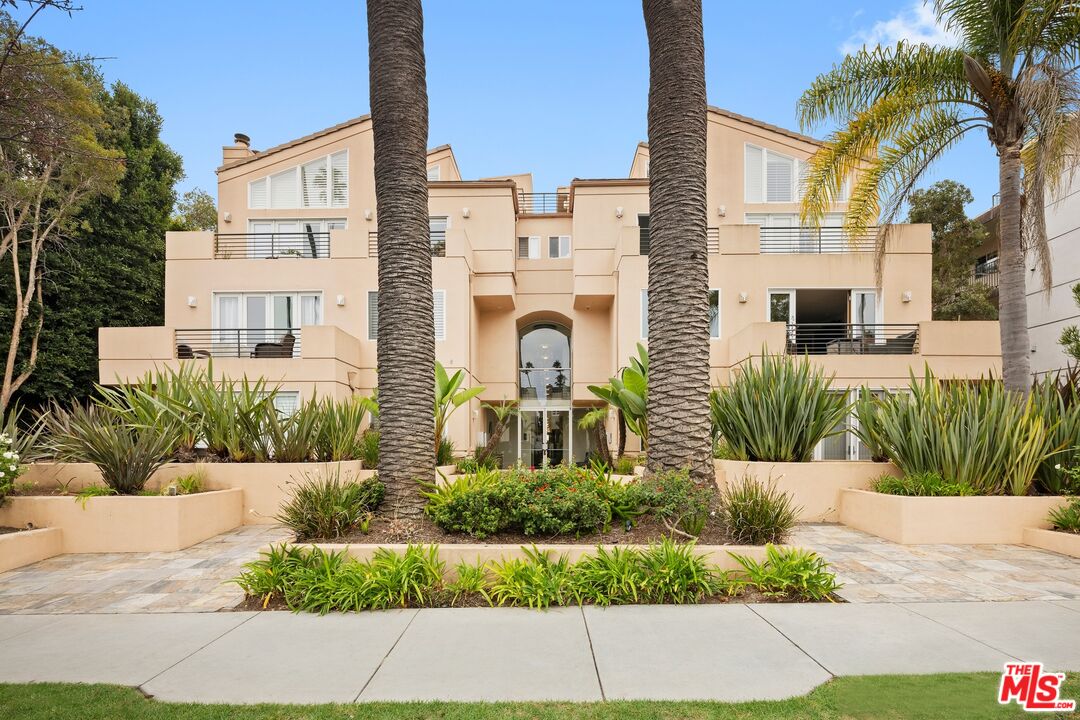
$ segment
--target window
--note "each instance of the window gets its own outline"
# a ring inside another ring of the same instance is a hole
[[[540,236],[530,236],[528,237],[518,237],[518,257],[524,259],[540,259]]]
[[[342,219],[268,219],[248,221],[247,258],[291,257],[320,258],[329,257],[329,230],[346,229],[346,221]]]
[[[720,291],[712,288],[709,292],[709,314],[710,338],[715,339],[720,339]]]
[[[299,391],[279,391],[274,396],[272,401],[275,408],[279,415],[284,418],[292,416],[298,408],[300,402]]]
[[[427,181],[439,181],[441,176],[441,165],[434,165],[427,168]]]
[[[439,216],[437,217],[429,217],[429,229],[431,248],[433,257],[445,257],[446,251],[446,231],[449,226],[449,218],[445,216]]]
[[[776,202],[796,202],[801,180],[805,175],[804,164],[794,158],[755,146],[747,144],[745,148],[744,168],[745,190],[745,201],[749,203]]]
[[[446,337],[446,290],[433,290],[434,335],[436,341],[444,341]],[[378,291],[368,291],[367,295],[368,301],[368,339],[373,341],[378,339]]]
[[[566,258],[570,257],[570,236],[549,236],[549,258]]]
[[[322,294],[317,292],[268,293],[214,293],[214,322],[213,343],[221,348],[228,348],[224,354],[258,357],[259,343],[289,343],[293,357],[299,354],[298,332],[303,326],[318,325],[322,324]]]
[[[641,320],[641,339],[648,339],[648,289],[641,289],[641,296],[640,312]]]
[[[650,239],[650,231],[649,233],[650,217],[647,213],[638,215],[639,239],[639,254],[645,256],[649,255]]]
[[[348,206],[348,151],[344,150],[251,182],[248,187],[249,205],[250,209],[282,209],[327,207],[342,208]]]

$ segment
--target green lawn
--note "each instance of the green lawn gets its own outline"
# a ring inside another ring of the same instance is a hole
[[[567,718],[594,720],[691,720],[708,718],[781,719],[953,720],[1024,717],[1024,713],[1015,706],[1003,707],[996,705],[997,677],[996,673],[840,678],[803,697],[785,701],[730,704],[695,702],[616,702],[589,704],[551,703],[504,703],[498,704],[424,703],[299,706],[273,705],[243,706],[168,704],[146,699],[135,689],[106,686],[58,684],[0,685],[0,718],[31,720],[409,720],[560,720]],[[1068,678],[1063,698],[1080,698],[1080,680]]]

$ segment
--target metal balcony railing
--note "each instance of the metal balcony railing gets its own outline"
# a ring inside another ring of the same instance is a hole
[[[524,367],[519,369],[519,382],[520,400],[525,401],[535,401],[544,403],[554,400],[571,400],[571,370],[567,368],[536,368]]]
[[[569,212],[569,193],[529,193],[519,192],[518,199],[518,214],[552,214]]]
[[[787,355],[827,355],[831,354],[852,355],[872,355],[876,354],[897,355],[917,354],[918,350],[919,328],[918,324],[854,324],[832,323],[798,323],[787,325]]]
[[[218,328],[213,329],[176,329],[175,334],[175,350],[177,359],[189,359],[219,357],[252,358],[300,358],[301,346],[301,328],[244,329],[238,328]]]
[[[711,227],[707,229],[707,252],[710,254],[720,254],[720,249],[719,228],[715,227]],[[644,227],[639,227],[639,254],[645,256],[649,255],[650,243],[650,228],[646,226]]]
[[[446,257],[446,231],[442,231],[431,231],[430,234],[432,257]],[[378,234],[375,230],[368,233],[368,251],[369,257],[377,257],[378,251]]]
[[[874,252],[876,245],[876,228],[869,228],[865,236],[851,237],[842,227],[760,227],[760,253],[795,254],[813,254],[864,252]]]
[[[330,232],[311,232],[238,233],[215,233],[214,257],[221,259],[263,258],[270,259],[294,257],[299,258],[329,258],[330,242]]]

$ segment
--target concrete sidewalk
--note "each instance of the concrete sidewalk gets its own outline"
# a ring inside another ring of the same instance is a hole
[[[649,606],[564,608],[547,611],[484,608],[409,610],[317,617],[283,612],[0,616],[0,657],[7,657],[2,677],[5,682],[61,681],[129,684],[165,701],[322,703],[385,700],[511,700],[694,699],[732,701],[781,698],[804,694],[833,675],[997,671],[1009,660],[1039,660],[1055,671],[1080,671],[1080,601],[1055,602],[757,605]]]

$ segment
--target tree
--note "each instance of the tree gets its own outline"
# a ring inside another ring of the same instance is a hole
[[[5,99],[0,105],[0,255],[10,267],[10,304],[2,309],[8,344],[0,387],[0,415],[6,410],[14,393],[29,379],[37,363],[40,337],[44,322],[43,279],[46,252],[72,233],[78,213],[92,198],[115,193],[122,170],[122,153],[104,148],[100,141],[105,128],[104,115],[94,91],[101,84],[93,68],[37,38],[26,37],[10,17],[0,13],[0,33],[7,51],[0,80]]]
[[[424,500],[418,491],[417,480],[431,482],[435,472],[434,433],[434,327],[426,161],[428,118],[421,0],[368,0],[369,65],[378,230],[378,352],[380,416],[379,475],[385,486],[389,510],[404,518],[419,518]]]
[[[913,190],[910,199],[908,223],[926,223],[932,225],[932,250],[933,254],[932,293],[933,320],[991,320],[997,318],[997,311],[990,297],[990,287],[972,282],[972,273],[977,251],[988,235],[982,224],[966,217],[964,206],[973,201],[973,196],[966,186],[951,180],[943,180],[924,190]]]
[[[163,324],[164,280],[164,235],[170,226],[170,214],[176,199],[174,184],[183,177],[182,159],[160,139],[163,121],[154,104],[118,82],[110,89],[97,90],[105,119],[100,141],[104,147],[124,153],[124,166],[118,195],[93,198],[79,211],[69,236],[44,258],[43,299],[46,319],[41,335],[36,370],[15,396],[23,406],[42,406],[50,400],[79,400],[89,395],[97,379],[98,327],[155,326]],[[0,287],[0,296],[7,307],[8,292]],[[0,347],[5,332],[0,328]]]
[[[843,124],[810,161],[802,209],[803,221],[816,225],[831,207],[847,177],[859,169],[844,225],[853,236],[864,236],[874,224],[891,224],[927,168],[971,130],[984,130],[998,156],[1000,196],[999,308],[1004,381],[1008,388],[1027,392],[1031,383],[1024,266],[1025,247],[1039,259],[1047,285],[1051,278],[1045,230],[1044,192],[1058,193],[1062,178],[1080,161],[1080,103],[1077,59],[1080,54],[1080,7],[1073,0],[934,0],[938,21],[960,38],[958,48],[901,42],[891,48],[863,48],[818,77],[797,103],[801,124],[805,129],[831,119]],[[879,276],[888,231],[877,232]],[[1021,202],[1021,184],[1029,202]]]
[[[1058,342],[1063,346],[1064,352],[1074,361],[1080,363],[1080,328],[1076,325],[1070,325],[1063,329]],[[1073,297],[1076,305],[1080,309],[1080,284],[1076,284],[1072,288]]]
[[[213,197],[205,191],[197,187],[185,193],[176,203],[176,210],[172,217],[169,230],[177,231],[217,231],[218,212]]]
[[[650,368],[647,464],[650,472],[688,468],[695,480],[712,482],[709,407],[709,342],[708,261],[706,235],[706,151],[707,105],[704,68],[704,47],[701,0],[643,0],[643,9],[649,44],[650,81],[649,88],[648,131],[650,155],[650,185],[649,312],[648,325]]]

